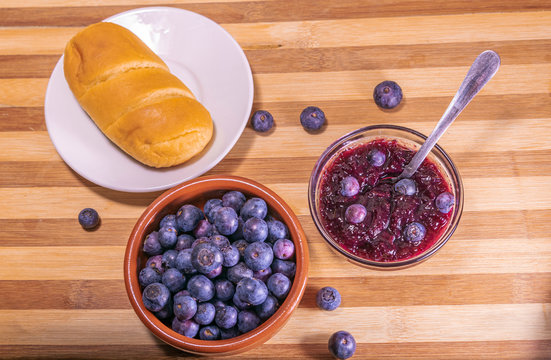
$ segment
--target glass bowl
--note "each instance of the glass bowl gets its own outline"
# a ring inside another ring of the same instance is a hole
[[[333,249],[354,264],[373,269],[388,270],[405,268],[422,262],[438,251],[450,238],[456,229],[460,220],[463,208],[463,187],[460,175],[447,153],[438,144],[434,147],[428,157],[439,169],[442,175],[451,187],[451,191],[455,198],[455,202],[450,219],[440,236],[432,245],[424,251],[412,257],[401,260],[387,262],[371,260],[355,255],[340,245],[325,228],[320,215],[319,202],[319,191],[324,173],[333,162],[342,152],[377,139],[397,140],[399,144],[415,151],[424,143],[426,136],[414,130],[405,127],[390,125],[376,125],[361,128],[343,136],[328,147],[319,158],[312,172],[309,183],[308,195],[310,211],[315,224],[322,236]]]

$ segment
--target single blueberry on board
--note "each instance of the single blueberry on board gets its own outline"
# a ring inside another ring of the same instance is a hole
[[[393,81],[383,81],[377,85],[374,89],[373,95],[375,103],[380,107],[384,109],[391,109],[397,106],[401,102],[403,95],[401,87],[397,83]]]
[[[332,311],[339,307],[341,303],[341,297],[339,292],[335,288],[331,287],[322,287],[318,292],[316,296],[316,303],[318,307],[324,310]]]
[[[86,208],[82,210],[81,210],[78,216],[78,219],[80,224],[84,229],[89,230],[94,228],[99,224],[100,218],[99,220],[99,215],[95,209],[90,208]]]
[[[274,122],[273,117],[268,111],[260,110],[254,112],[251,118],[251,123],[254,130],[258,132],[266,132],[270,130],[273,126]]]
[[[353,336],[349,332],[343,331],[338,331],[331,336],[328,342],[328,348],[332,355],[336,358],[342,360],[347,359],[353,356],[355,352],[356,348],[356,342]]]
[[[323,111],[318,107],[313,106],[309,106],[302,111],[300,115],[300,122],[304,129],[312,131],[313,130],[318,130],[322,127],[325,122],[325,115]]]

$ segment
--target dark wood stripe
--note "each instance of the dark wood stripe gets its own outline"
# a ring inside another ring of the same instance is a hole
[[[332,286],[338,289],[342,297],[341,308],[389,306],[465,305],[474,304],[508,304],[547,303],[551,302],[551,273],[535,273],[533,274],[490,274],[405,276],[385,277],[384,281],[379,277],[309,278],[306,292],[300,305],[301,308],[316,308],[316,294],[323,286]],[[125,289],[123,279],[119,280],[50,280],[0,281],[0,294],[4,294],[0,303],[0,310],[55,309],[131,309]]]
[[[471,63],[482,49],[492,49],[498,52],[502,58],[504,65],[533,64],[549,63],[549,52],[551,48],[551,40],[532,40],[528,41],[516,41],[461,43],[398,45],[355,47],[321,48],[245,50],[246,54],[254,74],[269,73],[343,71],[433,67],[464,66]],[[51,73],[61,54],[57,55],[0,55],[0,78],[48,78]]]
[[[0,107],[0,131],[45,131],[46,127],[44,117],[44,107]]]
[[[444,342],[358,343],[353,359],[371,359],[375,360],[386,359],[430,360],[493,360],[497,359],[506,360],[548,360],[551,356],[551,340],[538,340],[528,341],[517,340],[513,341]],[[94,346],[86,345],[0,345],[0,352],[3,358],[49,358],[64,359],[87,358],[116,359],[128,359],[130,353],[133,359],[173,359],[177,357],[205,359],[204,357],[187,354],[157,340],[158,345],[143,345],[137,349],[136,345],[98,345]],[[314,359],[327,360],[334,359],[328,351],[326,342],[322,343],[284,344],[265,344],[244,353],[231,357],[223,357],[209,356],[208,359],[262,359],[266,360],[289,359]],[[330,334],[325,328],[319,330],[329,338]]]
[[[199,13],[210,18],[219,23],[238,23],[309,20],[366,18],[367,17],[386,17],[428,15],[441,15],[486,12],[510,12],[546,10],[551,8],[548,3],[536,0],[528,0],[521,2],[513,0],[487,0],[483,2],[466,2],[458,0],[448,1],[437,6],[429,0],[421,0],[413,2],[404,0],[397,0],[389,2],[358,2],[351,0],[343,0],[336,2],[329,0],[307,0],[298,2],[291,0],[281,0],[283,1],[219,3],[168,5]],[[134,8],[133,6],[80,6],[78,7],[68,7],[0,8],[0,26],[81,26],[96,22],[113,15]]]

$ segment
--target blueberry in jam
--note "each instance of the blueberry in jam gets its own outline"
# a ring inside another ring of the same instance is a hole
[[[356,178],[352,176],[346,176],[341,182],[341,194],[344,196],[350,197],[354,196],[359,192],[360,188],[359,184]]]
[[[324,171],[319,185],[319,208],[322,225],[330,235],[342,248],[355,255],[372,261],[389,262],[404,260],[415,256],[429,249],[440,237],[447,227],[453,214],[454,198],[450,185],[443,176],[437,165],[429,159],[425,160],[411,178],[392,184],[388,179],[398,176],[416,152],[393,139],[377,139],[370,142],[346,149],[337,155]],[[345,196],[342,192],[344,178],[354,177],[359,182],[359,192],[353,196]]]

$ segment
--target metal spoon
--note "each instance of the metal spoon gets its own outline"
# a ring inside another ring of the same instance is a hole
[[[500,65],[500,58],[498,54],[490,50],[486,50],[479,55],[473,63],[455,96],[432,132],[403,171],[394,181],[397,181],[404,178],[409,178],[413,175],[437,142],[451,124],[474,97],[496,73]]]

